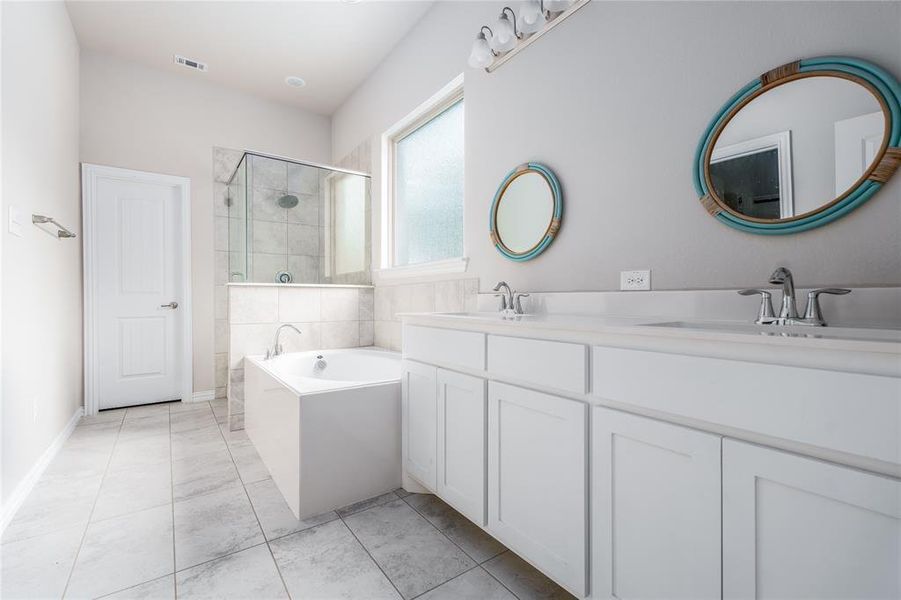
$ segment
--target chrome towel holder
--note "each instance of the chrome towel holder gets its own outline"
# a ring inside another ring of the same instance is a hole
[[[50,223],[54,225],[59,229],[57,233],[58,238],[75,238],[76,234],[62,225],[52,217],[43,215],[33,214],[32,217],[32,223],[37,224]]]

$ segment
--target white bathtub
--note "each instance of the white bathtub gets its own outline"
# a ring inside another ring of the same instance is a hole
[[[303,519],[396,489],[401,481],[401,390],[401,354],[375,348],[358,348],[291,353],[269,360],[258,357],[245,357],[245,429],[276,484],[297,518]],[[327,365],[323,368],[315,368],[320,355]]]

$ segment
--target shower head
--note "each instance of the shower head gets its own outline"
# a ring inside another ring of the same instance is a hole
[[[287,194],[280,197],[277,201],[278,206],[282,208],[289,209],[296,207],[298,205],[299,201],[298,197],[291,194]]]

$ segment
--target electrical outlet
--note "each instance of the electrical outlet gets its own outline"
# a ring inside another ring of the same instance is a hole
[[[639,290],[646,291],[651,289],[650,280],[651,270],[631,270],[627,271],[621,271],[621,278],[620,289],[632,291]]]

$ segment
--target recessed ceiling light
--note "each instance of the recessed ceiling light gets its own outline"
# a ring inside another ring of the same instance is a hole
[[[290,86],[299,88],[305,86],[306,82],[303,78],[296,76],[287,76],[285,79],[285,83]]]

